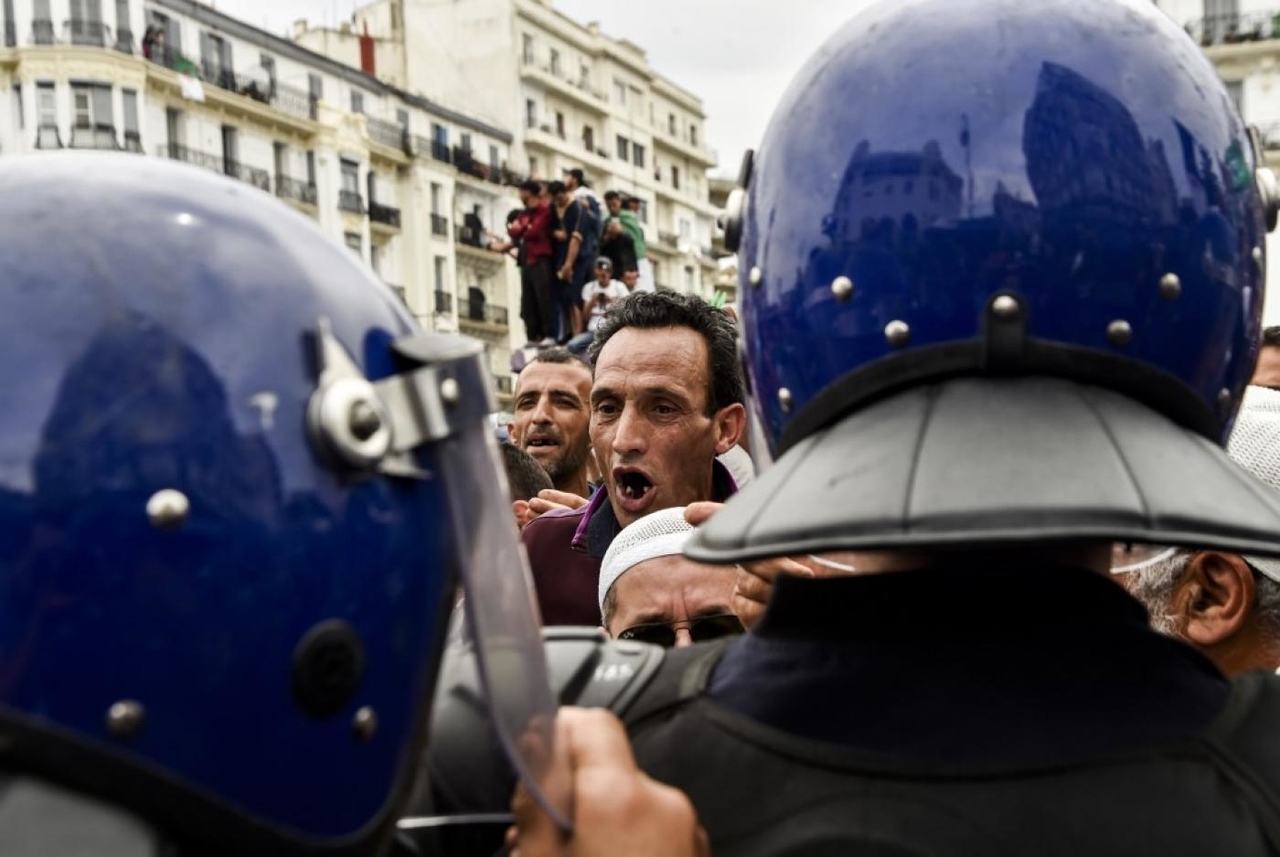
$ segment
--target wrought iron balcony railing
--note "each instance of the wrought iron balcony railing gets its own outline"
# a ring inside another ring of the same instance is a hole
[[[447,236],[448,232],[448,219],[443,215],[433,213],[430,215],[431,223],[431,230],[433,235],[440,236]]]
[[[371,221],[387,225],[399,229],[401,226],[401,212],[399,208],[379,203],[374,201],[369,202],[368,211]]]
[[[1204,46],[1262,41],[1280,38],[1280,8],[1242,13],[1232,13],[1208,16],[1187,24],[1187,31]]]
[[[317,202],[317,190],[314,184],[283,175],[277,175],[275,181],[276,195],[282,198],[291,199],[314,206]]]
[[[434,311],[439,314],[451,314],[453,309],[453,295],[447,291],[437,290],[434,293]]]
[[[119,150],[121,147],[117,139],[114,126],[110,124],[101,123],[92,125],[73,125],[69,148],[80,149]]]
[[[75,45],[106,47],[111,41],[110,28],[100,21],[77,18],[73,18],[64,21],[64,30],[68,43]]]
[[[142,155],[144,151],[139,131],[130,131],[126,130],[124,133],[124,150]]]
[[[508,326],[508,308],[492,306],[481,300],[466,299],[459,301],[459,314],[460,320],[486,323],[501,326]]]
[[[42,124],[38,126],[35,147],[42,150],[51,149],[59,149],[63,148],[59,130],[57,126],[53,124]]]
[[[262,190],[269,193],[271,189],[270,184],[270,176],[267,170],[252,167],[237,161],[227,159],[224,163],[224,171],[226,175],[236,178]]]
[[[207,60],[197,65],[180,53],[165,46],[157,45],[152,48],[150,58],[152,62],[184,74],[193,74],[205,82],[223,89],[255,100],[294,117],[313,120],[317,118],[318,102],[315,96],[303,90],[259,77],[237,74],[215,62]]]
[[[398,124],[373,117],[366,117],[366,126],[369,137],[375,142],[391,147],[407,151],[409,147],[409,135],[405,128]]]
[[[223,172],[224,162],[222,157],[205,152],[193,149],[181,144],[170,143],[160,147],[160,154],[171,159],[193,164],[219,173]]]
[[[338,209],[355,214],[364,214],[365,210],[364,201],[358,192],[346,190],[340,190],[338,197]]]
[[[32,43],[38,45],[52,45],[55,41],[55,31],[54,22],[50,19],[40,19],[38,18],[33,20],[32,31]]]

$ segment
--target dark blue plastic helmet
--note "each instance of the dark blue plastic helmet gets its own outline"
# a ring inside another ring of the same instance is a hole
[[[1050,538],[1108,538],[1274,547],[1280,535],[1274,502],[1241,483],[1219,449],[1254,365],[1265,275],[1264,239],[1275,208],[1272,177],[1259,169],[1257,148],[1212,66],[1189,37],[1146,0],[886,0],[848,23],[807,63],[782,100],[754,157],[749,156],[727,217],[728,240],[737,245],[746,363],[762,439],[779,463],[694,540],[700,558],[719,561],[802,550],[1017,542]]]
[[[310,221],[249,186],[155,158],[61,153],[0,161],[0,361],[5,367],[0,431],[0,763],[128,807],[220,853],[368,853],[389,836],[418,765],[431,693],[456,587],[477,563],[500,572],[503,591],[487,601],[469,580],[470,601],[520,605],[502,630],[508,643],[537,628],[487,416],[493,404],[477,347],[465,340],[421,334],[388,289]],[[486,613],[475,630],[495,625]]]

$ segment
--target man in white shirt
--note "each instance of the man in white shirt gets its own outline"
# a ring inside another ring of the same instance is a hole
[[[584,285],[582,293],[584,311],[588,313],[586,330],[568,343],[567,348],[573,353],[582,354],[594,339],[594,333],[604,315],[613,304],[629,295],[630,291],[627,286],[613,278],[612,262],[606,257],[599,257],[594,265],[594,279]]]

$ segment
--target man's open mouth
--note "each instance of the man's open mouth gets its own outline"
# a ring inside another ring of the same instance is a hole
[[[644,474],[633,471],[616,473],[615,482],[622,497],[632,500],[643,500],[653,489],[653,484]]]
[[[552,438],[538,437],[527,439],[525,446],[528,451],[536,449],[542,449],[558,447],[560,442]]]

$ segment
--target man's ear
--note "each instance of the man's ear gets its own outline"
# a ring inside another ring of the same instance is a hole
[[[1204,649],[1222,643],[1240,633],[1248,623],[1256,598],[1256,583],[1252,569],[1239,555],[1204,550],[1189,557],[1182,583],[1176,587],[1171,606],[1182,627],[1184,637]]]
[[[518,447],[519,445],[519,441],[515,433],[515,424],[513,422],[507,424],[506,428],[509,442]]]
[[[744,433],[746,425],[746,410],[742,404],[732,404],[719,410],[713,417],[716,435],[715,455],[721,455],[727,452],[737,443]]]

